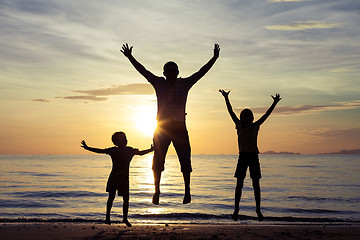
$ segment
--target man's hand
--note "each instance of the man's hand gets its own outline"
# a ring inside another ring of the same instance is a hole
[[[228,96],[230,92],[230,91],[227,92],[222,89],[219,89],[219,92],[223,94],[222,95],[225,97],[229,97]]]
[[[82,145],[81,146],[82,148],[87,149],[88,147],[85,141],[83,139],[81,143]]]
[[[123,44],[122,49],[120,50],[128,59],[132,54],[132,50],[133,46],[130,47],[130,49],[127,43],[125,44]]]
[[[214,57],[216,58],[220,57],[219,56],[220,49],[219,44],[215,44],[214,47]]]
[[[281,98],[279,94],[276,94],[274,98],[274,96],[270,96],[272,97],[274,102],[277,103],[281,100]]]

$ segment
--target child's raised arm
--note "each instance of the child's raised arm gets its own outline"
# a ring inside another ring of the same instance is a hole
[[[222,89],[219,89],[219,92],[224,96],[227,108],[230,115],[235,124],[238,122],[239,122],[239,120],[233,110],[230,102],[229,99],[228,94],[229,96],[230,91],[227,92]]]
[[[278,94],[276,94],[274,98],[274,96],[270,96],[273,98],[273,102],[272,104],[266,112],[257,122],[260,126],[267,118],[268,118],[274,109],[277,104],[281,99],[280,95]]]
[[[87,146],[87,145],[85,141],[83,139],[80,146],[86,150],[97,153],[103,154],[104,153],[105,155],[106,151],[107,150],[103,149],[94,148]]]
[[[154,149],[153,145],[150,145],[152,146],[148,149],[140,151],[139,150],[134,154],[137,155],[144,155],[153,151]]]

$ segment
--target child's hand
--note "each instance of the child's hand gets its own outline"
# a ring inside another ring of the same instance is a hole
[[[276,104],[277,103],[281,100],[281,98],[279,94],[276,94],[274,98],[274,96],[271,96]]]
[[[130,49],[127,43],[125,44],[123,44],[122,49],[123,50],[119,50],[127,57],[130,57],[132,54],[132,50],[133,46],[130,47]]]
[[[219,44],[215,44],[214,47],[214,57],[216,58],[220,57],[219,56],[220,49]]]
[[[85,149],[88,148],[88,147],[85,141],[83,139],[81,143],[82,144],[81,147]]]
[[[228,96],[230,92],[230,91],[227,92],[222,89],[219,89],[219,92],[223,94],[222,95],[225,97],[229,97]]]

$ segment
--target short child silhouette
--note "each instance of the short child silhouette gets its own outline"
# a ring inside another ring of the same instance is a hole
[[[257,121],[253,122],[254,118],[252,111],[249,109],[244,109],[240,114],[240,120],[234,113],[228,97],[230,91],[219,90],[225,98],[226,105],[229,113],[236,126],[238,138],[239,156],[235,176],[237,179],[237,183],[235,193],[235,208],[232,217],[234,221],[238,221],[239,204],[241,197],[244,179],[245,180],[247,168],[249,168],[253,186],[256,205],[256,211],[259,221],[263,221],[264,217],[261,212],[260,208],[261,198],[260,185],[261,173],[259,160],[258,156],[259,152],[257,142],[258,132],[261,124],[267,119],[274,109],[276,105],[281,99],[279,94],[272,96],[273,100],[272,104],[263,116]]]
[[[83,148],[89,151],[102,154],[106,154],[110,155],[113,163],[111,172],[108,179],[106,190],[109,194],[107,204],[106,217],[105,224],[111,224],[110,217],[110,213],[117,190],[118,192],[118,196],[123,196],[123,221],[127,226],[131,227],[131,225],[127,218],[128,217],[129,197],[129,172],[130,162],[134,155],[143,155],[153,151],[153,145],[149,149],[140,151],[131,147],[127,146],[127,140],[126,136],[124,132],[115,132],[112,136],[112,141],[116,146],[104,149],[93,148],[88,146],[84,140],[81,143]]]

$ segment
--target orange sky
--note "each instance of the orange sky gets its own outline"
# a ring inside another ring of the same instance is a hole
[[[345,7],[348,1],[302,1],[292,2],[280,1],[214,1],[210,4],[206,1],[182,1],[160,2],[120,1],[92,2],[83,6],[80,2],[67,2],[57,1],[32,4],[25,2],[11,2],[3,4],[0,10],[0,25],[2,32],[0,39],[0,79],[1,85],[0,154],[85,154],[79,143],[84,138],[91,147],[108,147],[112,145],[110,138],[113,132],[120,130],[126,132],[131,146],[143,149],[150,146],[152,139],[149,129],[142,127],[153,121],[156,110],[156,100],[153,89],[134,69],[128,61],[119,51],[124,42],[134,46],[133,55],[148,69],[157,75],[162,75],[162,65],[171,59],[179,64],[180,76],[186,77],[196,71],[211,58],[214,43],[219,43],[221,48],[220,57],[208,74],[190,90],[187,107],[187,122],[193,154],[234,154],[238,152],[234,125],[227,113],[219,88],[231,90],[230,99],[237,114],[245,107],[251,108],[258,119],[272,102],[271,94],[280,93],[283,98],[270,118],[262,125],[259,137],[259,151],[287,151],[307,154],[339,151],[343,149],[357,149],[360,145],[359,79],[360,49],[359,13]]]

